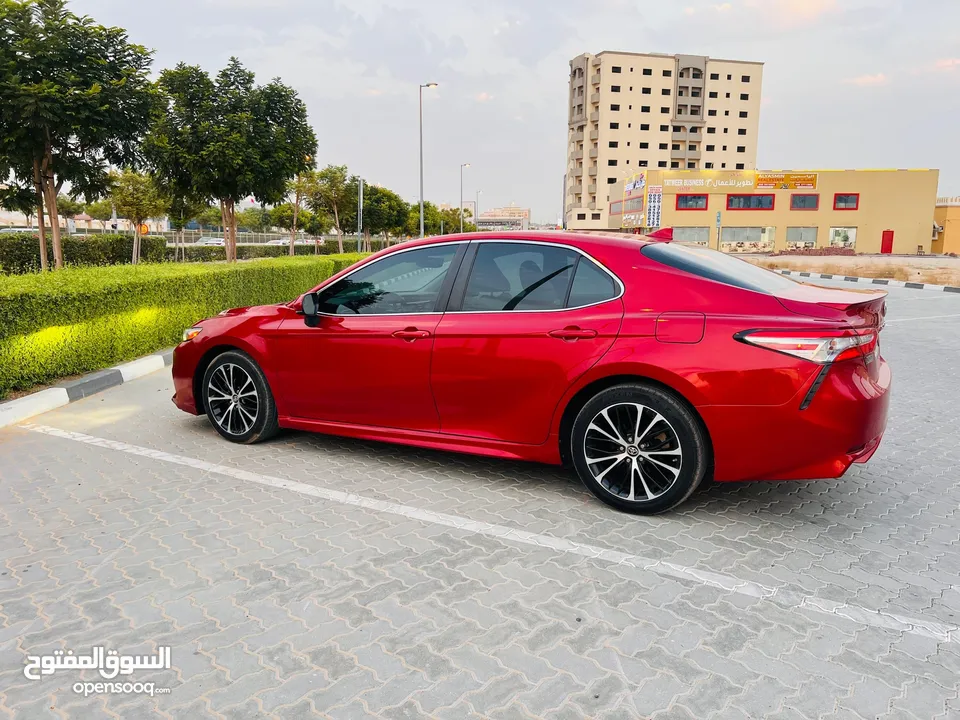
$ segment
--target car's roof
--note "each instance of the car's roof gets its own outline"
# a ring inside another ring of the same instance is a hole
[[[585,249],[592,247],[607,246],[637,248],[652,242],[639,235],[619,233],[580,233],[565,231],[506,231],[504,232],[477,232],[418,238],[401,243],[399,247],[407,247],[440,243],[485,240],[521,240],[571,245]]]

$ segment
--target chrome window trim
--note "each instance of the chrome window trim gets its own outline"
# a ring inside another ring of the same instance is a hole
[[[619,278],[602,263],[585,251],[574,246],[562,243],[550,242],[539,240],[532,240],[508,238],[483,238],[471,242],[478,245],[493,243],[498,244],[514,244],[537,245],[563,248],[574,252],[586,258],[612,278],[619,289],[619,293],[614,297],[594,303],[570,307],[549,309],[507,310],[481,310],[477,311],[449,310],[444,314],[480,314],[489,315],[493,314],[544,313],[550,313],[567,312],[596,306],[622,298],[625,293],[625,286]]]

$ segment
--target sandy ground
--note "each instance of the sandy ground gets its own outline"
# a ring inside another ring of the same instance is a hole
[[[786,269],[864,277],[874,277],[935,284],[960,286],[960,258],[955,258],[940,256],[907,256],[873,255],[829,257],[815,257],[787,256],[775,257],[754,255],[744,257],[750,262],[773,269]]]

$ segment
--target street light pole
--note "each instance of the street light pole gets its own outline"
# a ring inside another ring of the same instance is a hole
[[[419,179],[420,191],[419,195],[420,227],[420,237],[424,238],[424,201],[423,178],[423,125],[422,102],[422,92],[423,88],[435,88],[438,84],[434,82],[430,82],[425,84],[420,84],[419,89]]]
[[[478,189],[476,192],[475,209],[475,227],[479,232],[479,227],[478,223],[480,214],[479,203],[479,198],[483,191]]]
[[[463,169],[470,167],[470,163],[462,163],[460,167],[460,233],[464,232],[463,231]]]

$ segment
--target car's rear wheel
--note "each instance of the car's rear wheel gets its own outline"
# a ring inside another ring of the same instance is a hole
[[[577,416],[572,429],[571,453],[577,473],[588,489],[604,502],[619,509],[634,513],[653,514],[669,510],[686,500],[704,479],[709,463],[709,449],[703,430],[690,409],[674,395],[657,387],[638,383],[614,386],[600,392],[586,403]]]
[[[207,415],[216,430],[225,438],[235,443],[250,444],[267,439],[278,431],[277,411],[269,386],[259,366],[247,355],[239,351],[228,351],[216,357],[206,369],[203,379],[203,400]]]

